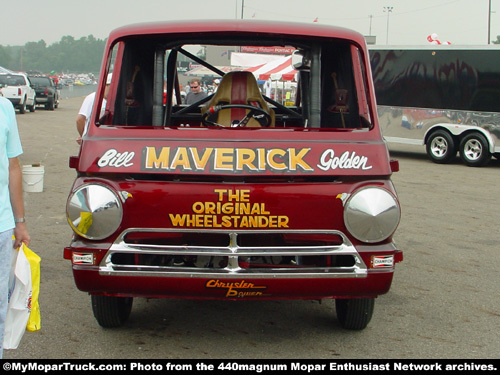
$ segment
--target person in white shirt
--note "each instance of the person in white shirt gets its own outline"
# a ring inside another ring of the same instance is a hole
[[[76,140],[78,144],[81,144],[81,138],[83,134],[87,131],[93,106],[95,100],[96,92],[94,92],[86,96],[84,100],[76,118],[76,125],[79,136]],[[101,113],[103,113],[106,105],[106,100],[108,93],[112,77],[111,72],[107,77],[106,86],[104,94],[104,97],[101,108]]]

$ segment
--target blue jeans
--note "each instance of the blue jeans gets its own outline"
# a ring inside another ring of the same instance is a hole
[[[3,346],[5,323],[8,305],[9,279],[11,264],[11,257],[13,246],[13,241],[12,239],[13,233],[12,229],[0,233],[0,359],[3,358]]]

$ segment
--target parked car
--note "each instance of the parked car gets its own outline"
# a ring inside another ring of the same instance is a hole
[[[35,76],[28,76],[31,82],[36,93],[36,105],[44,105],[46,110],[53,110],[58,107],[59,103],[60,92],[58,88],[53,79],[48,76],[42,75],[37,75]]]
[[[36,93],[32,86],[28,77],[21,73],[16,73],[14,74],[0,74],[0,85],[3,86],[2,91],[3,96],[11,101],[16,109],[19,109],[19,113],[24,114],[28,108],[30,112],[35,112],[36,98]]]

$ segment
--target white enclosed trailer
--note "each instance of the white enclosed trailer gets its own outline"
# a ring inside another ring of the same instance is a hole
[[[473,46],[461,47],[450,45],[431,45],[414,47],[376,46],[370,48],[371,67],[375,86],[381,128],[385,139],[390,142],[425,145],[428,157],[436,163],[450,163],[459,154],[464,163],[469,166],[482,166],[488,163],[492,155],[500,158],[500,46],[493,45],[477,47]]]

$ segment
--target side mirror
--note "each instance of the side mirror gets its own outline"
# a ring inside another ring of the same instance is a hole
[[[310,65],[311,61],[309,52],[307,51],[301,50],[297,50],[293,52],[292,57],[292,65],[294,69],[299,70],[303,70],[310,69]]]

